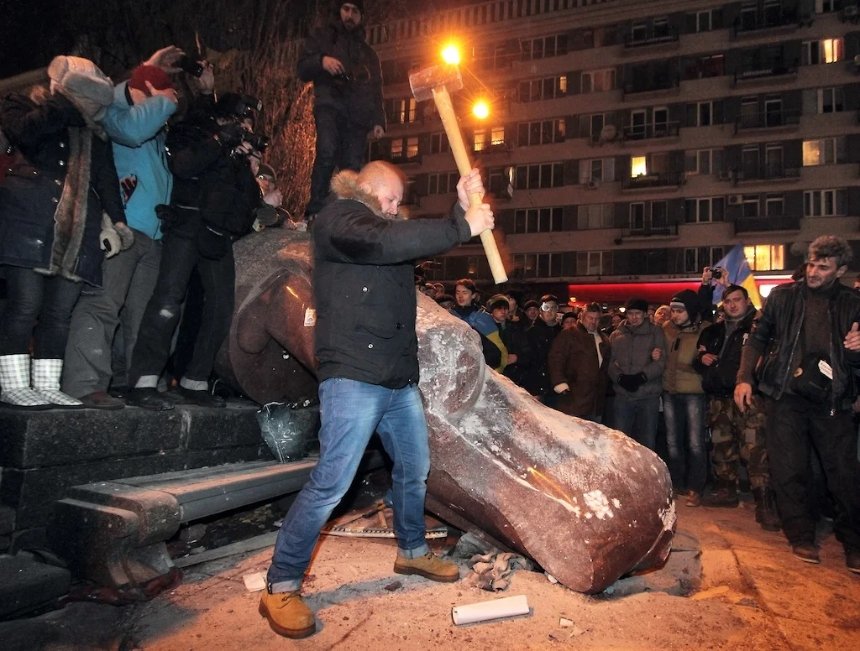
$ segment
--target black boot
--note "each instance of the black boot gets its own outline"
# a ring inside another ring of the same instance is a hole
[[[735,482],[730,482],[722,481],[717,483],[713,491],[704,495],[702,502],[704,506],[709,507],[736,508],[739,504],[739,500],[737,488]]]
[[[756,505],[755,514],[755,519],[765,531],[779,531],[781,528],[781,521],[777,510],[775,496],[774,492],[768,488],[757,488],[753,490],[753,494]]]

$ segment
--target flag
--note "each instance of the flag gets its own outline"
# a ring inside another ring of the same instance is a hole
[[[745,257],[743,245],[739,244],[730,249],[729,253],[712,266],[722,268],[728,279],[728,284],[735,284],[743,287],[748,291],[749,297],[756,308],[761,308],[762,302],[753,274]],[[713,302],[717,305],[721,300],[725,286],[718,282],[714,287]]]

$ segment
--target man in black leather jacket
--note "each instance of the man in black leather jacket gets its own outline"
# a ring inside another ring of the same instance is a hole
[[[181,309],[193,270],[197,268],[205,296],[205,301],[192,357],[179,383],[179,393],[184,399],[203,406],[224,407],[224,399],[208,393],[208,382],[217,352],[228,332],[233,312],[235,273],[232,245],[234,240],[250,232],[262,196],[247,159],[253,148],[246,140],[248,130],[252,129],[252,111],[242,96],[227,92],[214,104],[211,93],[203,92],[187,118],[170,129],[167,144],[170,167],[175,179],[170,208],[165,219],[162,257],[156,287],[144,313],[129,372],[130,381],[135,383],[127,398],[128,404],[154,410],[173,409],[174,402],[157,391],[158,380],[168,360],[172,337],[181,316]],[[207,67],[201,79],[204,89],[210,88],[211,68]]]
[[[311,198],[305,212],[306,220],[320,211],[330,191],[329,186],[334,168],[359,170],[366,160],[367,138],[379,139],[384,135],[386,122],[383,106],[381,67],[377,56],[371,46],[366,43],[363,24],[364,3],[359,1],[349,2],[336,1],[333,6],[335,14],[327,24],[316,30],[306,39],[297,66],[298,75],[304,81],[314,82],[314,116],[316,128],[316,154],[311,179]]]
[[[844,239],[832,236],[822,236],[810,243],[804,279],[775,288],[770,295],[762,316],[743,349],[733,398],[742,412],[752,403],[753,372],[761,359],[757,388],[769,399],[767,448],[772,482],[785,534],[796,557],[811,564],[821,562],[815,540],[815,520],[810,511],[810,454],[813,445],[820,457],[828,488],[836,506],[835,533],[845,549],[848,570],[860,574],[860,467],[857,436],[852,423],[851,405],[858,392],[853,370],[860,366],[860,296],[839,281],[853,258],[852,250]]]

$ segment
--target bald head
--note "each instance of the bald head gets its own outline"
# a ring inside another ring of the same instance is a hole
[[[392,216],[397,215],[406,183],[406,177],[398,167],[383,161],[372,161],[363,167],[356,178],[357,185],[364,191],[378,199],[383,213]]]

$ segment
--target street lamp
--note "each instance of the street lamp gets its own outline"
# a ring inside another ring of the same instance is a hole
[[[472,112],[474,116],[480,120],[484,120],[488,117],[490,113],[490,109],[489,105],[486,100],[480,99],[475,101],[472,108]]]
[[[441,53],[442,60],[449,65],[458,65],[461,59],[458,45],[456,43],[452,42],[445,45],[442,50]]]

